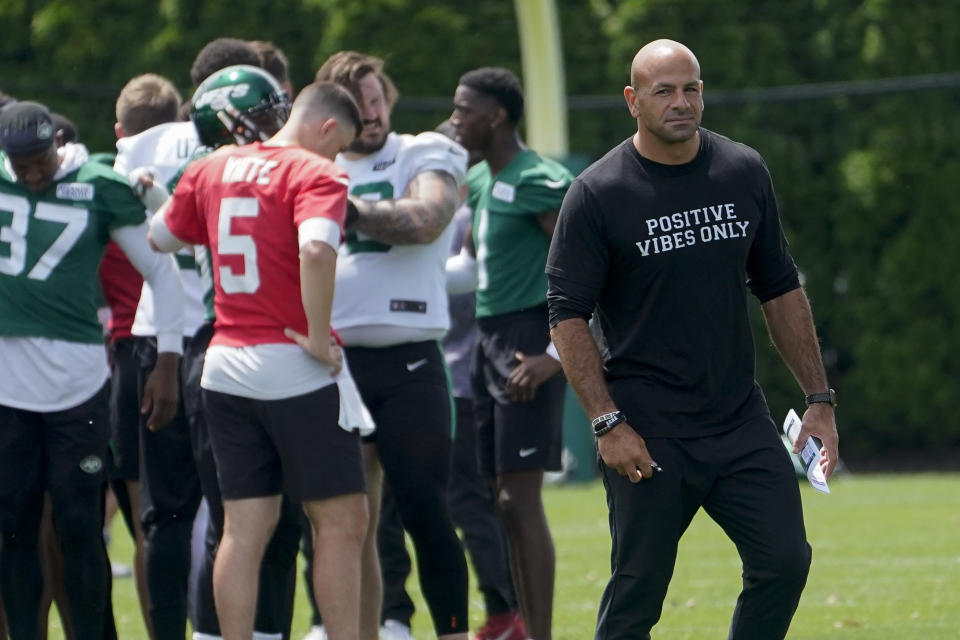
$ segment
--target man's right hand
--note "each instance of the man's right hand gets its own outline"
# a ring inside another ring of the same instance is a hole
[[[179,369],[180,355],[175,353],[164,352],[158,354],[155,366],[149,375],[145,384],[143,395],[143,400],[140,410],[145,419],[145,424],[150,431],[158,431],[166,427],[176,415],[179,405]]]
[[[626,422],[622,422],[610,431],[597,438],[598,450],[604,463],[626,477],[633,483],[637,483],[644,479],[650,479],[659,467],[650,455],[643,438],[632,429]]]
[[[294,341],[305,351],[320,362],[329,366],[333,377],[339,375],[343,365],[343,351],[334,337],[328,334],[323,338],[313,339],[290,328],[285,328],[284,333],[287,337]]]

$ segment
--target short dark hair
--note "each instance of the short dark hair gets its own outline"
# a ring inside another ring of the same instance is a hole
[[[355,97],[359,97],[359,81],[370,73],[375,73],[382,86],[387,105],[392,108],[399,97],[396,87],[388,75],[383,71],[384,63],[383,59],[353,51],[340,51],[330,56],[317,71],[315,77],[315,82],[334,82],[343,86],[352,92]]]
[[[61,137],[59,142],[63,144],[79,142],[79,137],[77,128],[74,122],[66,116],[56,112],[51,112],[51,117],[56,131]]]
[[[494,97],[505,110],[511,123],[517,124],[523,116],[524,110],[524,100],[522,86],[517,76],[510,70],[498,67],[483,67],[468,72],[462,75],[459,80],[459,84],[488,95]]]
[[[190,114],[192,107],[192,99],[187,99],[182,101],[178,108],[176,120],[178,122],[190,122],[191,120]]]
[[[35,154],[45,150],[54,145],[56,140],[56,130],[50,113],[46,106],[39,103],[28,101],[19,101],[0,111],[0,148],[10,156],[26,156]]]
[[[16,102],[16,98],[8,94],[2,90],[0,90],[0,110]]]
[[[355,130],[355,135],[359,137],[363,128],[362,118],[357,103],[349,89],[337,83],[329,81],[313,82],[303,88],[297,96],[292,108],[295,113],[301,109],[322,111],[331,115],[346,123],[352,124]]]
[[[123,87],[116,103],[116,118],[126,135],[135,135],[159,124],[177,121],[179,108],[182,101],[180,94],[169,80],[156,74],[149,73],[134,77]]]
[[[193,62],[190,72],[191,81],[195,87],[199,86],[205,79],[217,71],[225,67],[240,64],[262,67],[262,58],[257,49],[247,41],[235,38],[222,37],[214,40],[205,45],[198,53]]]
[[[261,66],[273,76],[281,84],[289,82],[289,62],[287,57],[282,50],[273,43],[268,41],[258,40],[253,40],[248,42],[258,53],[261,57],[262,62]]]

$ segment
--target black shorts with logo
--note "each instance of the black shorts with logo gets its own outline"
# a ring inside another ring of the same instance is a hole
[[[109,434],[108,384],[86,401],[75,407],[59,411],[41,412],[23,410],[0,405],[0,528],[7,529],[17,522],[22,501],[27,492],[81,484],[99,485],[105,481]]]
[[[338,425],[339,409],[339,392],[335,383],[306,394],[277,400],[258,400],[203,389],[204,408],[223,500],[270,496],[284,493],[297,502],[312,501],[365,491],[365,485],[360,440],[357,432],[347,432]]]
[[[550,341],[546,305],[491,317],[477,318],[478,338],[474,353],[471,372],[477,433],[478,453],[481,471],[489,476],[518,471],[557,470],[561,469],[563,403],[566,384],[563,375],[557,375],[542,383],[531,402],[517,402],[510,399],[506,389],[507,378],[518,364],[515,355],[518,351],[525,354],[543,354]]]

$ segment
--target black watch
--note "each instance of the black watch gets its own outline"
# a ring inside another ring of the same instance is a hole
[[[829,389],[826,392],[810,394],[805,396],[805,402],[808,407],[812,404],[819,403],[829,403],[834,409],[837,405],[837,397],[834,389]]]

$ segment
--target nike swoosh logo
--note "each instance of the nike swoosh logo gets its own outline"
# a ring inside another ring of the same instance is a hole
[[[519,455],[522,459],[530,456],[534,454],[538,450],[537,446],[532,448],[521,448],[519,451]]]
[[[552,189],[558,189],[566,186],[567,182],[562,180],[556,181],[546,179],[544,181],[544,185]]]
[[[418,369],[424,365],[427,364],[428,360],[427,358],[423,358],[423,359],[413,362],[405,364],[408,371],[412,372]]]

